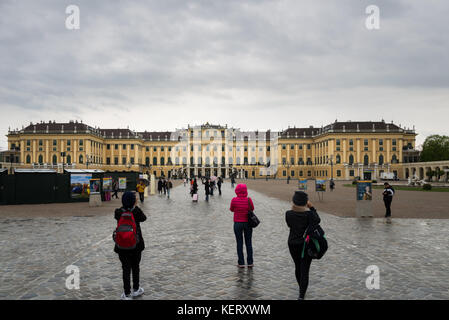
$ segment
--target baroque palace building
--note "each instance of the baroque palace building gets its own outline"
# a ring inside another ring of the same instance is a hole
[[[392,123],[382,122],[335,122],[323,127],[289,128],[280,132],[245,132],[225,126],[205,124],[177,130],[173,132],[136,132],[129,129],[101,129],[76,121],[65,123],[48,122],[32,123],[21,130],[8,130],[8,151],[14,156],[15,167],[28,168],[51,168],[100,169],[106,171],[135,171],[169,177],[184,177],[220,175],[227,178],[234,174],[239,178],[263,178],[324,179],[349,180],[355,177],[377,179],[381,172],[393,172],[400,179],[406,178],[403,164],[418,161],[415,146],[415,129],[406,129]]]

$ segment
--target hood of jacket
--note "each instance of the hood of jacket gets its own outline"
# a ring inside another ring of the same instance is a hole
[[[246,184],[238,184],[235,189],[235,192],[238,197],[247,197],[248,193]]]

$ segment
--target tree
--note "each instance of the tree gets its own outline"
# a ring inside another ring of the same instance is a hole
[[[427,137],[423,145],[423,149],[421,153],[420,159],[424,162],[431,161],[436,161],[449,160],[449,136],[432,135]]]

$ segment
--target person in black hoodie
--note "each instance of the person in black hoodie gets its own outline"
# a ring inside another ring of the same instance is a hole
[[[299,287],[299,300],[304,300],[308,285],[309,279],[309,272],[312,259],[305,251],[304,258],[301,258],[304,242],[304,234],[310,223],[315,224],[320,224],[320,219],[315,209],[310,201],[308,201],[308,195],[304,192],[300,191],[296,191],[293,197],[293,204],[292,209],[286,212],[286,222],[290,230],[288,241],[288,245],[291,256],[295,264],[295,274]]]
[[[117,253],[122,264],[124,292],[121,297],[122,300],[128,300],[141,295],[144,293],[144,289],[139,286],[139,276],[140,270],[139,266],[141,259],[141,254],[145,247],[144,241],[141,230],[140,222],[144,222],[147,218],[140,208],[136,206],[137,202],[136,196],[134,192],[125,192],[122,197],[122,207],[115,210],[115,219],[118,221],[124,211],[129,211],[133,213],[134,218],[136,225],[136,230],[139,240],[135,249],[119,249],[116,243],[113,251]],[[131,273],[132,271],[133,283],[133,291],[131,294],[131,287],[130,283]]]

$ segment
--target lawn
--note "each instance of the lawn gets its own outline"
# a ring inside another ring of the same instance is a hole
[[[396,190],[415,191],[434,192],[449,192],[449,187],[434,187],[433,186],[431,190],[423,190],[422,186],[394,186],[392,187]],[[375,189],[384,189],[384,187],[379,185],[373,185],[372,188]],[[356,187],[356,185],[350,184],[345,184],[342,186],[347,187]]]

